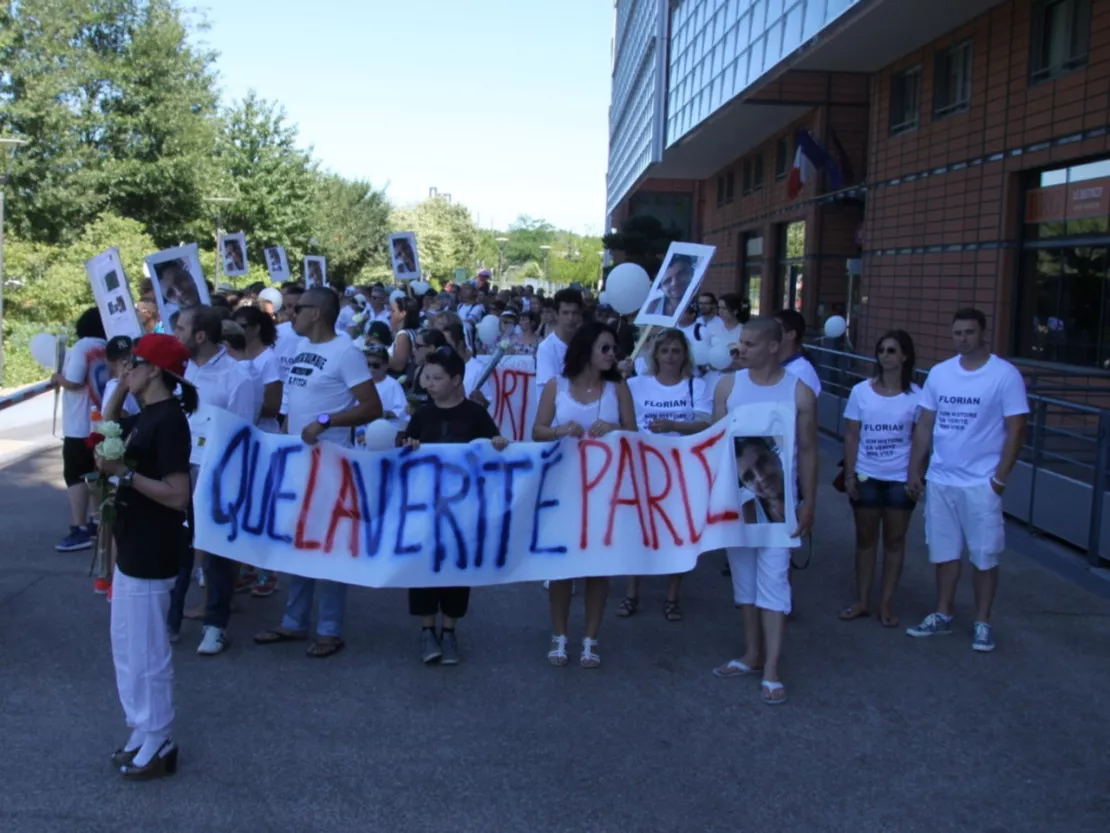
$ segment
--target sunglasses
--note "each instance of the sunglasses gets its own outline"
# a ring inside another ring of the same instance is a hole
[[[134,356],[130,356],[127,361],[127,366],[132,369],[145,365],[150,363],[140,358]]]
[[[317,308],[313,305],[303,304],[298,304],[294,306],[294,313],[298,315],[303,311],[307,309],[313,309]]]
[[[610,344],[600,345],[600,352],[605,355],[616,352],[616,346]]]
[[[384,364],[377,362],[368,363],[368,367],[373,370],[379,370],[383,368]]]
[[[899,349],[892,346],[887,346],[889,347],[882,348],[878,351],[880,355],[893,355],[898,353]]]

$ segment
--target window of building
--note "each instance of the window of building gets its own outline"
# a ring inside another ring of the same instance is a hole
[[[891,79],[890,110],[890,133],[894,135],[918,128],[919,123],[921,80],[921,67],[917,66],[893,75]]]
[[[742,241],[744,255],[741,264],[741,292],[749,301],[752,315],[760,315],[760,301],[762,289],[763,269],[763,237],[758,233],[748,233],[742,236]]]
[[[1025,224],[1019,283],[1019,303],[1014,329],[1014,353],[1022,358],[1110,370],[1110,160],[1099,161],[1043,172],[1026,192],[1024,214]]]
[[[971,98],[972,42],[968,40],[952,47],[936,55],[934,69],[933,113],[938,117],[967,110]]]
[[[1087,64],[1090,36],[1091,14],[1090,0],[1038,0],[1034,4],[1031,23],[1031,81],[1039,81],[1049,79],[1071,71]]]
[[[774,296],[776,302],[781,301],[780,309],[792,308],[802,312],[803,306],[806,225],[804,220],[780,225],[778,229],[778,245],[779,265]]]
[[[750,194],[752,190],[752,184],[753,172],[751,160],[744,160],[742,168],[742,193],[745,195]]]
[[[725,181],[724,177],[718,176],[716,181],[717,191],[717,197],[716,201],[717,207],[722,207],[725,202]]]
[[[764,159],[763,154],[758,154],[753,161],[753,172],[752,187],[754,191],[758,191],[763,188],[764,180]]]
[[[733,171],[729,171],[726,176],[725,183],[725,202],[730,203],[734,201],[735,191],[735,176]]]
[[[775,161],[774,176],[777,181],[787,176],[789,163],[788,156],[788,142],[786,138],[780,138],[776,144]]]

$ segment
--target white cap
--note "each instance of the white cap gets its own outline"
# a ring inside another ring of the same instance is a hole
[[[267,287],[260,291],[258,297],[260,301],[263,300],[269,301],[275,309],[280,309],[283,305],[283,298],[282,294],[278,289],[271,287]]]

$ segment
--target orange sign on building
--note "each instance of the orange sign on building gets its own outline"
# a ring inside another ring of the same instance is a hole
[[[1025,223],[1037,223],[1098,217],[1110,216],[1110,177],[1028,190],[1026,199],[1025,216]]]

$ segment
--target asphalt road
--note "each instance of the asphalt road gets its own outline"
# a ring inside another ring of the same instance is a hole
[[[834,614],[852,598],[851,521],[845,501],[828,488],[822,493],[812,567],[795,575],[797,613],[788,630],[784,671],[791,702],[775,709],[760,704],[755,679],[716,680],[710,669],[740,652],[741,630],[718,554],[706,555],[684,588],[685,623],[669,624],[662,618],[663,580],[646,581],[640,614],[627,621],[612,616],[623,587],[615,581],[600,645],[605,664],[597,671],[548,666],[547,598],[537,584],[477,590],[460,630],[465,662],[457,668],[423,668],[403,591],[355,590],[348,605],[347,651],[324,662],[305,658],[302,644],[256,648],[249,635],[277,622],[284,598],[239,599],[231,651],[214,659],[197,657],[198,626],[189,622],[175,658],[181,768],[175,778],[144,784],[123,783],[110,769],[106,756],[127,736],[116,697],[108,639],[109,605],[91,592],[90,553],[59,555],[51,546],[67,529],[58,450],[44,432],[41,401],[0,414],[0,438],[9,441],[0,486],[0,832],[15,833],[122,831],[510,831],[852,831],[1094,832],[1110,830],[1110,602],[1016,552],[1007,554],[996,619],[998,651],[984,656],[970,651],[971,587],[961,586],[956,636],[915,641],[870,619],[841,624]],[[930,610],[934,591],[917,524],[898,606],[905,624]],[[579,595],[571,645],[582,636]]]

